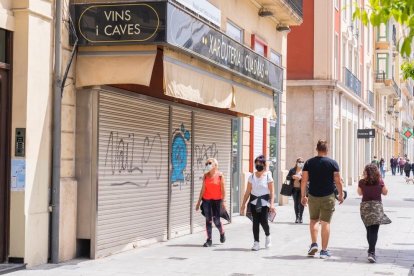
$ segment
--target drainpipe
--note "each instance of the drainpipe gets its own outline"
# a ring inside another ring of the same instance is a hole
[[[61,89],[62,91],[61,74],[61,41],[62,19],[62,0],[55,0],[55,21],[54,58],[54,74],[53,97],[53,135],[52,139],[53,143],[52,154],[52,201],[52,214],[51,218],[52,222],[51,229],[51,263],[59,263],[59,231],[60,209],[60,171],[61,163],[60,165],[61,153],[61,106],[62,96]]]

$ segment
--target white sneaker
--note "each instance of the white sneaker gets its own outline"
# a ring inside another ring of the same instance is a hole
[[[253,247],[252,246],[252,251],[259,251],[260,249],[260,243],[255,241]]]
[[[265,243],[265,248],[270,248],[272,245],[271,236],[269,235],[270,236],[266,236]]]

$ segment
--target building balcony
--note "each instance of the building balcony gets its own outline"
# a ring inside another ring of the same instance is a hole
[[[374,108],[374,93],[372,91],[368,90],[367,91],[367,101],[369,105],[373,108]]]
[[[375,80],[376,82],[375,87],[383,94],[388,96],[393,95],[397,98],[401,98],[401,90],[393,78],[388,77],[387,73],[383,71],[378,71],[380,72],[376,72],[376,76]]]
[[[303,0],[285,0],[288,4],[299,16],[303,18]]]
[[[349,69],[345,67],[344,70],[345,77],[344,78],[345,82],[345,86],[351,90],[357,95],[360,97],[361,97],[361,82]]]
[[[303,20],[303,0],[254,0],[256,1],[250,0],[260,8],[259,16],[265,17],[273,17],[278,22],[282,25],[295,26],[302,24]]]

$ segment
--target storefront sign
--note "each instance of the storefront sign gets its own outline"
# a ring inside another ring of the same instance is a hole
[[[362,139],[375,138],[375,129],[357,129],[357,137],[358,139]]]
[[[283,91],[283,69],[265,58],[216,29],[211,27],[195,17],[166,1],[152,2],[107,4],[75,4],[71,6],[71,11],[76,27],[78,39],[78,45],[105,45],[128,44],[150,44],[154,43],[161,44],[166,43],[196,55],[205,60],[241,76],[246,77],[263,85],[274,89],[280,92]],[[203,2],[186,0],[185,2],[199,5]]]
[[[277,90],[282,92],[283,69],[271,62],[267,59],[222,33],[212,28],[183,11],[169,4],[167,23],[168,27],[167,34],[167,43],[182,48],[223,67],[239,74],[260,82]]]
[[[413,137],[413,132],[411,128],[405,128],[402,134],[405,139],[409,139]]]
[[[207,1],[205,0],[175,0],[179,3],[203,17],[214,24],[220,27],[221,25],[221,11],[213,5]]]
[[[166,4],[162,2],[147,2],[145,3],[102,4],[92,4],[86,5],[82,4],[76,5],[72,5],[71,12],[75,22],[79,45],[94,45],[131,44],[161,42],[165,41],[165,10]]]

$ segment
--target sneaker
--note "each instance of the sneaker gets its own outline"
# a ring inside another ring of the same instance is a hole
[[[272,245],[271,236],[269,235],[270,236],[266,236],[265,243],[265,248],[270,248]]]
[[[316,243],[312,243],[308,252],[308,256],[315,256],[315,255],[318,251],[318,244]]]
[[[299,223],[299,217],[297,217],[295,221],[296,224]]]
[[[329,251],[327,250],[321,250],[320,253],[320,258],[322,259],[326,259],[330,257],[331,257],[331,255]]]
[[[253,247],[252,246],[252,251],[259,251],[260,249],[260,243],[255,241]]]
[[[376,263],[376,257],[374,253],[369,253],[368,256],[368,261],[371,263]]]
[[[203,245],[203,247],[211,247],[212,245],[212,240],[211,239],[207,239],[207,240]]]
[[[223,243],[226,241],[226,238],[224,233],[220,235],[220,242]]]

